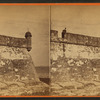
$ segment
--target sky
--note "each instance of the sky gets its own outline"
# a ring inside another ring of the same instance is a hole
[[[90,5],[67,5],[63,6],[65,5],[61,6],[62,5],[58,6],[51,6],[51,29],[58,30],[59,34],[59,37],[61,37],[61,33],[64,28],[66,27],[66,30],[69,32],[80,34],[87,35],[91,36],[100,37],[100,6]]]
[[[36,6],[22,5],[24,6],[16,5],[10,5],[12,6],[7,5],[3,6],[0,5],[0,35],[2,35],[18,37],[24,38],[27,31],[30,31],[32,34],[32,50],[29,52],[32,57],[33,61],[35,66],[48,66],[49,64],[49,17],[50,15],[49,10],[49,6]]]

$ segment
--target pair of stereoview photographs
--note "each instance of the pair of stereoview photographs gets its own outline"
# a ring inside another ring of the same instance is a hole
[[[38,6],[34,5],[0,5],[0,96],[100,96],[100,10],[100,6],[90,5],[51,5],[42,5]]]

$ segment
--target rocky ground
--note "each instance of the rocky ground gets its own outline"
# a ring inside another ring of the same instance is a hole
[[[8,82],[4,83],[0,82],[0,96],[38,96],[45,95],[49,95],[49,86],[46,84],[41,82],[31,83],[25,84],[27,83],[21,82],[10,82],[6,83]]]
[[[94,81],[95,82],[92,81],[88,82],[90,81],[77,82],[73,81],[71,82],[62,82],[52,83],[51,86],[51,94],[49,95],[56,96],[100,96],[100,82]]]

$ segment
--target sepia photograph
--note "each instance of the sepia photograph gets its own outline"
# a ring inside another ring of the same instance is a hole
[[[50,95],[55,96],[100,96],[100,10],[100,6],[92,5],[59,5],[57,6],[51,6],[51,21],[50,26],[51,24],[50,37],[50,77],[51,81],[50,88]]]
[[[51,96],[49,97],[56,96],[67,96],[65,97],[72,96],[100,96],[100,14],[99,9],[100,11],[100,6],[92,5],[0,5],[0,96]]]
[[[0,5],[0,96],[24,96],[49,95],[49,80],[50,82],[49,75],[49,15],[49,6],[36,6],[30,5],[32,6],[26,5]]]

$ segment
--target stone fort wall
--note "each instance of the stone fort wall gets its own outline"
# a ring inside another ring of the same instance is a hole
[[[6,36],[0,35],[0,45],[5,46],[19,47],[23,48],[27,47],[27,40],[24,38],[18,38]]]
[[[8,36],[0,35],[0,45],[2,46],[15,47],[22,48],[26,48],[29,52],[31,50],[32,46],[31,48],[31,33],[30,32],[26,32],[25,37],[26,38],[20,38],[12,37]],[[29,49],[30,49],[30,50],[29,50]]]
[[[96,37],[94,37],[82,35],[66,32],[66,30],[63,30],[62,35],[61,33],[62,37],[63,38],[59,38],[58,35],[58,31],[54,30],[51,30],[50,43],[50,52],[51,70],[51,81],[61,81],[82,80],[100,80],[100,47],[100,38]],[[57,75],[56,76],[56,77],[53,76]]]
[[[42,95],[48,92],[48,86],[44,83],[40,81],[35,68],[34,62],[33,62],[31,57],[29,53],[27,52],[31,50],[31,33],[26,31],[25,38],[18,38],[6,36],[0,35],[0,91],[0,96],[14,96],[37,95]]]

